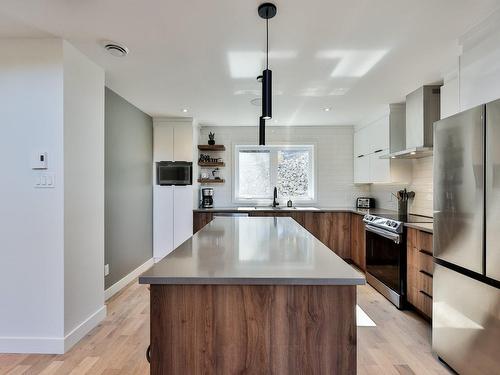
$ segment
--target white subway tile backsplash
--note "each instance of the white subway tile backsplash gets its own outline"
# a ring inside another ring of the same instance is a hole
[[[432,170],[433,156],[419,159],[412,160],[412,179],[410,184],[406,185],[380,184],[372,184],[370,187],[370,195],[376,199],[378,207],[386,209],[397,209],[397,200],[390,194],[405,188],[411,191],[415,191],[415,198],[410,202],[409,211],[410,213],[428,216],[433,216],[433,168]]]

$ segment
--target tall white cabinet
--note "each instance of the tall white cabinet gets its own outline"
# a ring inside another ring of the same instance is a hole
[[[156,184],[156,162],[165,161],[193,161],[195,135],[197,128],[192,118],[154,118],[153,123],[153,158],[154,162],[153,223],[153,255],[156,261],[167,255],[185,241],[192,236],[192,224],[193,195],[194,185],[182,186],[161,186]]]
[[[386,157],[389,153],[401,150],[405,148],[405,104],[391,104],[384,115],[361,128],[354,133],[354,182],[359,184],[374,183],[405,183],[409,181],[411,177],[411,165],[405,160],[394,160]]]

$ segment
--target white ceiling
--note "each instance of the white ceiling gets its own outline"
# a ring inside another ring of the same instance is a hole
[[[0,37],[27,37],[55,35],[65,38],[105,69],[107,85],[138,107],[151,115],[171,116],[192,115],[202,124],[225,125],[257,125],[260,108],[249,104],[261,87],[253,75],[262,68],[265,45],[265,22],[256,15],[259,1],[239,0],[84,0],[3,0],[0,4]],[[500,0],[277,0],[278,15],[270,21],[270,67],[273,71],[274,99],[272,125],[337,125],[354,124],[364,121],[389,103],[402,101],[407,93],[421,85],[439,81],[445,68],[452,64],[457,53],[457,38],[500,6]],[[121,42],[130,48],[130,54],[125,58],[116,58],[106,53],[99,44],[106,39]],[[188,113],[181,113],[184,107],[190,108]],[[322,111],[326,107],[332,107],[331,112]],[[377,58],[381,59],[370,69]]]

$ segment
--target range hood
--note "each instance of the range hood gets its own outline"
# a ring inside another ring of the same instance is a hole
[[[385,158],[402,159],[414,159],[426,157],[432,155],[433,139],[433,122],[440,120],[440,85],[425,85],[406,96],[405,148],[404,150],[399,151],[388,154]]]

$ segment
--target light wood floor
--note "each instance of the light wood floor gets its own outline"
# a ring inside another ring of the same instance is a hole
[[[108,316],[99,326],[67,353],[63,355],[28,355],[0,354],[0,374],[73,374],[140,375],[149,373],[149,367],[144,354],[149,342],[149,293],[146,287],[135,282],[108,301]],[[430,325],[411,311],[399,311],[369,286],[358,287],[358,304],[376,323],[377,327],[358,327],[358,374],[451,374],[431,353],[430,342]]]

